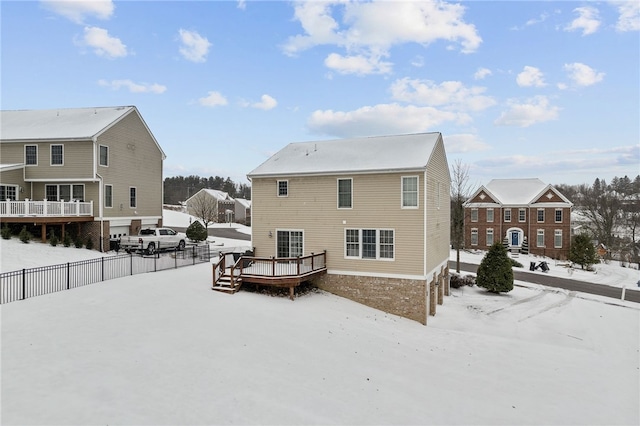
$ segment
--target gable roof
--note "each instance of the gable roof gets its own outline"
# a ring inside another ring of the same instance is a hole
[[[293,143],[286,146],[248,174],[249,179],[256,177],[284,175],[333,174],[365,172],[416,170],[425,169],[436,144],[443,139],[439,132],[427,133],[357,138],[325,141],[317,141]]]
[[[478,194],[484,192],[495,201],[503,205],[527,205],[535,202],[546,192],[551,191],[557,195],[563,202],[573,205],[570,201],[555,189],[552,185],[546,184],[537,178],[526,178],[522,179],[493,179],[486,185],[481,186],[469,199],[468,205]]]
[[[244,199],[240,198],[235,198],[236,203],[240,204],[241,205],[246,208],[250,208],[251,206],[251,200]]]
[[[110,107],[73,108],[40,110],[6,110],[0,111],[0,142],[38,141],[36,140],[53,141],[62,140],[66,141],[77,140],[89,140],[98,136],[131,113],[136,113],[165,159],[166,157],[160,146],[142,118],[135,106]]]
[[[184,202],[189,202],[189,201],[197,196],[201,193],[207,194],[215,199],[219,201],[233,201],[233,198],[229,196],[229,194],[223,191],[203,188],[188,199]]]

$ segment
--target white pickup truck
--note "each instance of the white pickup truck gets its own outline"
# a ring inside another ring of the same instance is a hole
[[[125,250],[128,253],[135,251],[143,252],[147,254],[153,254],[158,250],[172,249],[183,250],[185,247],[186,235],[182,233],[177,232],[170,228],[146,228],[139,231],[138,236],[126,236],[121,238],[120,243],[120,248]]]

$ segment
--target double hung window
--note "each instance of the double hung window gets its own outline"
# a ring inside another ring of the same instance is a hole
[[[28,165],[37,165],[38,163],[38,146],[36,145],[26,145],[25,148],[25,164]]]
[[[366,259],[389,260],[393,260],[395,255],[395,235],[394,230],[386,229],[345,229],[345,257],[350,258]]]
[[[63,145],[51,145],[50,147],[51,153],[51,157],[50,164],[53,165],[63,165],[64,163],[64,152]]]
[[[287,197],[288,195],[288,181],[286,180],[279,180],[281,181],[277,181],[278,198],[279,197]]]
[[[337,179],[338,197],[338,208],[344,208],[349,209],[353,207],[353,203],[352,179]]]
[[[402,177],[402,208],[417,208],[419,200],[418,195],[418,176],[409,176],[407,177]]]

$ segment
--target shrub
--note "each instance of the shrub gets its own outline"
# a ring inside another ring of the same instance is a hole
[[[1,238],[7,240],[11,238],[11,231],[6,222],[0,231]]]
[[[460,288],[466,286],[471,286],[475,285],[475,277],[472,275],[467,275],[463,277],[455,273],[452,273],[450,279],[450,288]]]
[[[91,237],[88,237],[86,243],[86,248],[89,250],[93,249],[93,241]]]
[[[514,280],[511,260],[508,256],[507,251],[501,243],[493,244],[483,259],[477,271],[477,286],[485,288],[492,293],[508,292],[512,290]]]
[[[599,260],[594,246],[589,236],[582,234],[577,234],[574,238],[570,247],[569,260],[574,263],[578,264],[582,267],[580,268],[589,270],[590,266],[599,262]]]
[[[81,238],[80,235],[75,236],[74,245],[77,248],[81,248],[83,247],[83,243]]]
[[[190,224],[186,231],[186,234],[189,239],[193,241],[198,242],[206,240],[208,235],[207,229],[197,220]]]
[[[516,267],[521,268],[524,266],[521,263],[515,260],[510,258],[510,260],[512,267]]]
[[[28,231],[26,226],[23,226],[23,227],[19,234],[19,238],[24,244],[29,243],[33,236],[32,235],[29,231]]]
[[[54,247],[58,245],[59,241],[59,240],[55,233],[53,229],[51,229],[49,235],[49,241],[50,245]]]
[[[64,247],[70,247],[72,243],[72,239],[69,233],[67,232],[65,232],[63,239],[63,243]]]

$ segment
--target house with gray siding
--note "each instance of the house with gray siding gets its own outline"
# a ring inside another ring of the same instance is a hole
[[[319,288],[373,307],[427,324],[428,315],[433,315],[448,289],[448,266],[450,239],[450,175],[442,135],[438,133],[413,134],[294,143],[286,146],[247,175],[251,182],[252,243],[256,256],[290,259],[315,253],[326,253],[326,273],[313,279]]]
[[[62,234],[72,225],[71,231],[92,239],[96,248],[103,251],[109,250],[109,239],[137,233],[141,227],[162,225],[163,165],[165,154],[135,106],[0,111],[0,219],[3,223],[37,225],[44,242],[48,233],[47,226]]]

